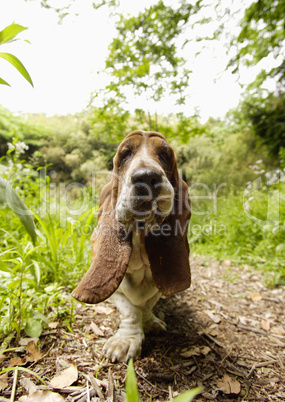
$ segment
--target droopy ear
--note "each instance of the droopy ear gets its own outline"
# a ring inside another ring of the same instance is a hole
[[[187,184],[178,177],[177,168],[176,171],[177,176],[175,179],[176,184],[174,201],[174,205],[171,214],[163,223],[158,231],[151,232],[146,235],[145,242],[147,252],[154,280],[156,285],[163,295],[170,296],[186,289],[190,286],[191,280],[189,258],[189,247],[187,239],[187,234],[190,217],[190,204]]]
[[[94,231],[92,237],[92,251],[93,257],[91,265],[89,269],[79,284],[71,295],[76,299],[83,302],[95,304],[105,300],[113,294],[119,286],[127,269],[132,249],[131,246],[131,236],[127,235],[123,227],[119,224],[115,218],[115,211],[112,205],[112,196],[113,184],[112,181],[103,188],[101,195],[101,205],[99,209],[98,220],[98,225]]]

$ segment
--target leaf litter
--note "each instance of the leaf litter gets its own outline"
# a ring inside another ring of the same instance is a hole
[[[191,260],[192,284],[190,289],[169,299],[163,298],[158,303],[156,314],[167,323],[167,331],[157,335],[148,334],[144,343],[141,357],[134,362],[141,401],[170,401],[172,396],[198,386],[204,387],[202,392],[194,401],[274,401],[285,400],[284,382],[285,374],[285,302],[284,287],[266,288],[263,284],[262,274],[247,267],[236,267],[229,261],[220,264],[216,261],[195,258]],[[15,398],[20,402],[49,401],[53,402],[70,401],[124,401],[127,365],[123,363],[112,364],[104,356],[102,349],[107,338],[115,332],[119,324],[119,314],[113,304],[108,300],[98,305],[77,305],[75,320],[72,327],[73,332],[69,332],[59,323],[48,327],[39,340],[28,338],[21,338],[19,351],[1,352],[1,370],[8,366],[13,358],[20,358],[24,365],[44,380],[49,386],[45,386],[30,373],[20,371]],[[10,399],[13,385],[13,374],[5,373],[0,380],[1,395]],[[11,337],[10,347],[18,347],[20,343]],[[27,385],[23,380],[28,380],[35,386]]]

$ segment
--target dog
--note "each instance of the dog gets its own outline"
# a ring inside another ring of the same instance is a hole
[[[125,137],[119,146],[113,161],[112,180],[102,188],[98,214],[98,224],[92,235],[92,262],[90,268],[72,294],[75,299],[88,303],[98,303],[112,296],[114,302],[120,313],[121,321],[118,331],[104,344],[104,352],[112,362],[126,362],[131,358],[135,359],[140,356],[142,344],[146,332],[166,330],[166,324],[152,313],[152,309],[163,294],[168,297],[189,288],[191,281],[189,259],[189,247],[187,239],[188,226],[191,215],[187,184],[179,177],[176,157],[172,148],[163,135],[157,132],[134,131]]]

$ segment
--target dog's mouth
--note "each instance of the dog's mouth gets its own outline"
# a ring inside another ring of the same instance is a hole
[[[133,204],[132,209],[133,217],[137,220],[143,220],[148,219],[152,216],[154,215],[157,210],[157,203],[155,199],[149,198],[147,198],[143,200],[138,200]]]
[[[142,202],[142,204],[140,206],[140,210],[144,210],[147,211],[151,210],[153,206],[153,202],[154,200],[150,198]]]

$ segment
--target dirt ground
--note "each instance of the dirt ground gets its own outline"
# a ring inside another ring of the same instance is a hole
[[[234,267],[230,262],[204,261],[192,258],[192,284],[190,289],[168,299],[162,298],[156,308],[157,315],[167,323],[167,331],[158,335],[147,334],[143,347],[141,358],[134,362],[140,396],[142,401],[169,401],[175,396],[193,387],[202,386],[202,391],[195,401],[285,401],[285,299],[284,288],[267,288],[263,285],[262,274],[247,267]],[[93,306],[76,305],[76,319],[71,332],[55,323],[56,328],[47,330],[42,334],[38,343],[40,352],[38,358],[30,358],[24,366],[38,375],[47,383],[70,365],[78,372],[73,384],[54,387],[51,401],[123,401],[127,365],[122,363],[113,365],[102,355],[102,348],[105,341],[117,328],[120,316],[110,301]],[[37,385],[37,392],[43,392],[44,386],[31,374],[20,371],[18,377],[11,372],[7,379],[7,385],[2,391],[0,400],[39,401],[46,400],[30,389],[31,381]],[[10,359],[16,356],[23,359],[27,352],[25,348],[18,351],[13,351],[5,354],[7,358],[0,362],[2,367],[7,367]],[[10,347],[17,346],[12,339]],[[27,378],[31,380],[28,385]]]

